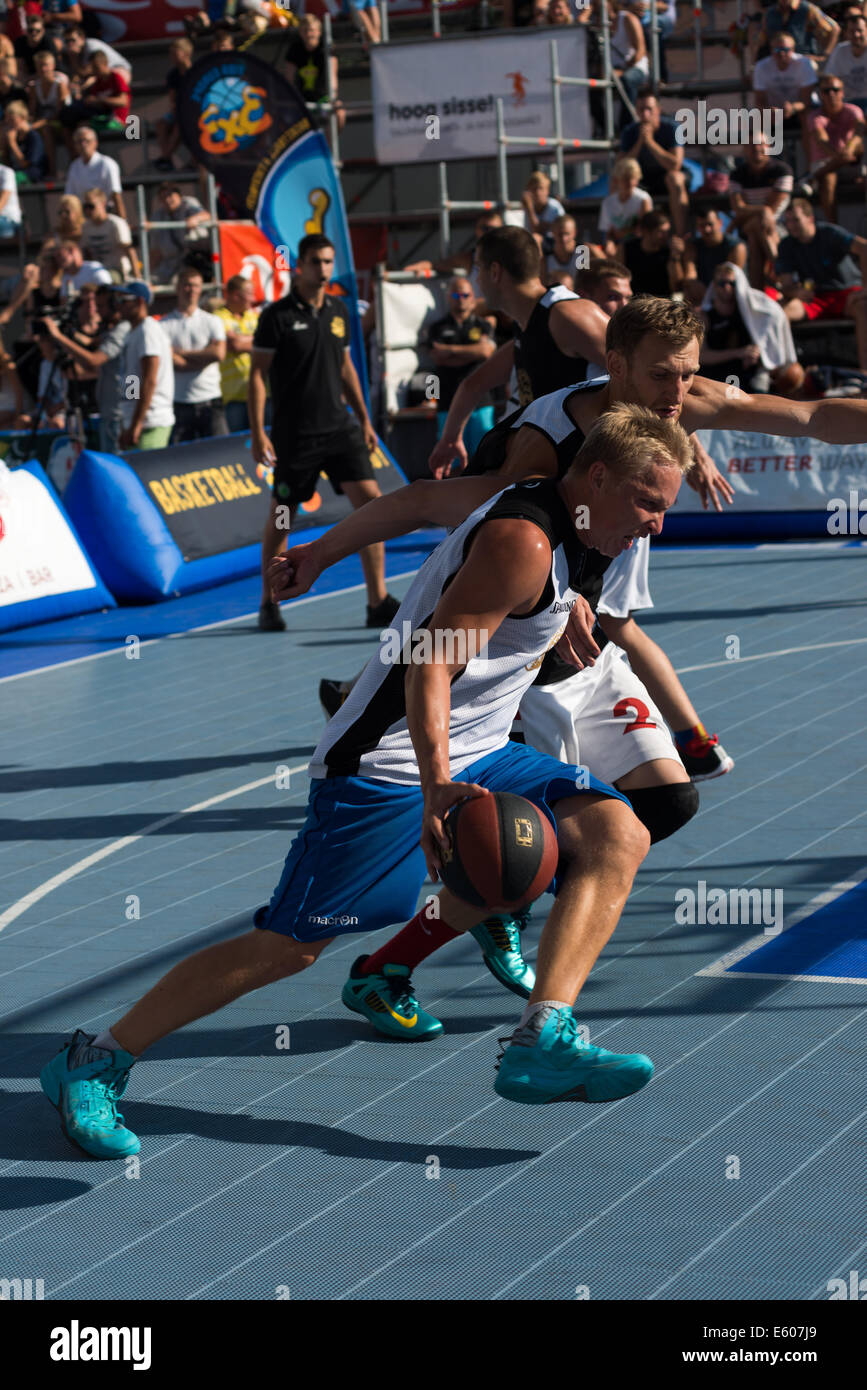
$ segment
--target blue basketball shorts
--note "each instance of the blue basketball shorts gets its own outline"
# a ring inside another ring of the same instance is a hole
[[[369,932],[411,920],[428,873],[419,841],[424,801],[420,787],[361,777],[337,777],[312,781],[306,822],[291,845],[279,883],[268,906],[256,913],[255,926],[303,941],[322,940],[345,934]],[[466,766],[454,780],[475,783],[491,790],[521,795],[545,812],[556,826],[556,803],[583,793],[603,794],[630,804],[626,796],[576,766],[564,764],[532,747],[510,741],[505,747]]]

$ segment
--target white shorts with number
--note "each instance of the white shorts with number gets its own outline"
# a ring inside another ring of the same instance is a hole
[[[523,696],[514,730],[523,732],[527,744],[562,761],[586,767],[594,776],[611,784],[648,760],[672,759],[682,766],[671,733],[645,687],[632,670],[621,648],[608,642],[594,666],[576,673],[573,677],[548,686],[531,686]]]

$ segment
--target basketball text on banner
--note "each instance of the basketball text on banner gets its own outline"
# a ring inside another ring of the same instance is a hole
[[[177,101],[178,117],[185,144],[216,178],[221,188],[243,214],[253,217],[271,246],[271,263],[294,265],[298,244],[306,234],[323,233],[335,244],[335,264],[332,289],[344,298],[350,317],[352,358],[366,394],[367,377],[352,251],[342,193],[324,135],[313,127],[301,94],[271,65],[249,53],[216,53],[202,56],[180,82]]]
[[[373,47],[370,53],[373,91],[375,152],[379,164],[437,161],[495,155],[497,148],[496,99],[503,98],[506,135],[550,140],[554,137],[550,44],[555,39],[561,76],[586,77],[586,38],[582,30],[540,29],[470,38]],[[561,87],[563,136],[571,140],[588,140],[592,134],[587,88],[567,85]],[[529,146],[513,146],[507,151],[526,154]]]

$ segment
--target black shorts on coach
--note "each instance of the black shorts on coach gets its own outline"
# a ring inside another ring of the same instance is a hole
[[[315,492],[319,475],[323,471],[338,493],[342,483],[374,479],[373,468],[360,425],[354,424],[345,429],[323,435],[309,436],[292,444],[284,444],[274,441],[277,460],[274,471],[273,497],[282,504],[299,505],[310,500]]]

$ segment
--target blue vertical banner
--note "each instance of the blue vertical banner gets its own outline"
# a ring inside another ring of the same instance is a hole
[[[178,91],[177,112],[183,139],[195,159],[211,171],[230,199],[257,223],[278,254],[294,269],[298,244],[305,235],[322,232],[335,244],[335,270],[330,290],[343,298],[350,315],[352,357],[368,402],[369,396],[363,339],[357,303],[357,285],[345,208],[339,180],[323,133],[314,127],[301,94],[269,64],[249,53],[210,53],[199,59],[185,76]]]

